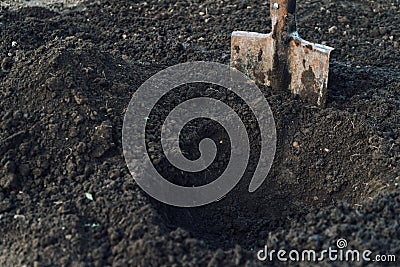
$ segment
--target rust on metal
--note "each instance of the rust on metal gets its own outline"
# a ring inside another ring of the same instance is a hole
[[[326,46],[305,41],[298,35],[296,27],[296,0],[272,0],[270,5],[272,26],[272,32],[268,34],[238,31],[232,33],[231,66],[243,72],[258,83],[272,87],[273,89],[284,90],[290,89],[294,94],[298,95],[316,105],[323,107],[326,101],[330,54],[333,48]]]

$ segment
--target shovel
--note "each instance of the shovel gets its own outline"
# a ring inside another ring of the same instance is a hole
[[[242,72],[251,78],[257,83],[266,85],[278,90],[290,90],[296,95],[316,106],[324,107],[326,103],[330,53],[334,48],[305,41],[298,35],[296,27],[296,0],[271,0],[270,9],[272,24],[272,32],[268,34],[263,34],[251,32],[237,31],[232,33],[231,46],[231,67],[235,68]]]

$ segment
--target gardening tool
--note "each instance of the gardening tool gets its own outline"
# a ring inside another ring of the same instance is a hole
[[[272,32],[268,34],[263,34],[251,32],[238,31],[232,32],[231,49],[231,66],[243,72],[259,84],[264,84],[278,90],[285,90],[289,89],[295,94],[317,106],[324,107],[326,101],[330,54],[333,48],[323,45],[308,42],[302,39],[297,32],[296,27],[296,0],[271,0],[270,9],[272,24]]]

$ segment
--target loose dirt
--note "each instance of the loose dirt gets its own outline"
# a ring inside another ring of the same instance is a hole
[[[229,63],[230,33],[236,29],[270,33],[269,2],[249,1],[166,1],[71,1],[63,6],[60,0],[45,4],[41,1],[26,3],[3,2],[0,17],[1,38],[0,43],[0,266],[263,266],[255,254],[266,245],[274,249],[314,249],[318,251],[335,246],[338,239],[345,238],[350,249],[370,250],[377,254],[394,254],[400,261],[399,196],[400,162],[400,29],[400,4],[398,0],[382,1],[298,1],[298,28],[302,38],[336,47],[332,56],[327,109],[314,108],[286,92],[275,92],[266,87],[261,88],[272,108],[277,126],[278,144],[274,165],[263,186],[251,195],[246,190],[258,160],[260,134],[247,106],[224,89],[206,85],[189,85],[173,90],[153,112],[148,123],[148,141],[158,169],[180,184],[193,185],[199,182],[171,167],[160,149],[158,128],[170,109],[180,102],[196,96],[210,96],[224,101],[237,111],[250,131],[252,154],[245,175],[236,188],[220,201],[200,208],[186,209],[168,206],[154,200],[138,187],[127,169],[122,152],[121,136],[124,113],[135,90],[156,72],[174,64],[197,60]],[[198,142],[206,137],[229,144],[225,131],[210,120],[198,120],[183,130],[182,149],[195,158],[198,154]],[[220,145],[218,157],[200,183],[214,179],[227,165],[229,145]],[[324,261],[317,266],[343,266],[343,262]],[[302,262],[298,266],[311,266],[311,262]],[[281,266],[282,262],[276,261],[270,264]]]

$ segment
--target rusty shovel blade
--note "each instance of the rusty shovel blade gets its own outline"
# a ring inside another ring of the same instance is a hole
[[[272,32],[268,34],[238,31],[232,33],[231,46],[231,66],[244,73],[260,84],[264,84],[278,90],[290,90],[295,94],[317,106],[324,107],[326,102],[330,53],[334,48],[305,41],[298,34],[296,28],[296,19],[295,15],[296,7],[296,0],[271,0],[271,10]]]

